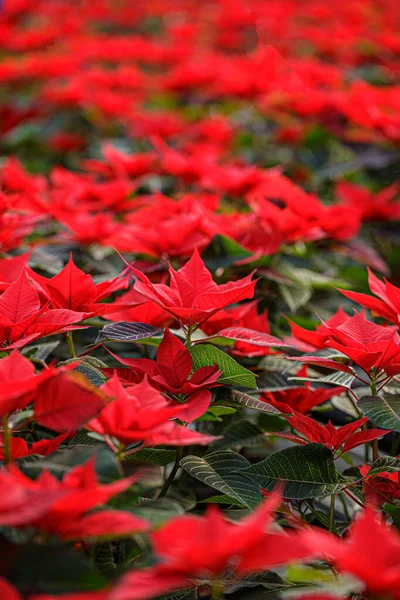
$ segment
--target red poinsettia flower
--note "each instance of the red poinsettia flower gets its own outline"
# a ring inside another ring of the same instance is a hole
[[[126,574],[114,590],[115,600],[145,600],[179,588],[194,587],[198,582],[222,580],[225,572],[230,571],[230,580],[235,574],[239,576],[295,561],[306,557],[307,553],[298,533],[280,533],[271,530],[273,513],[281,501],[280,496],[273,494],[268,501],[262,504],[251,516],[244,519],[237,524],[226,520],[216,506],[209,507],[205,516],[184,516],[175,518],[152,535],[155,554],[159,557],[160,563],[156,566]]]
[[[56,451],[59,447],[71,434],[69,431],[52,439],[45,439],[35,442],[29,446],[27,442],[22,438],[12,437],[10,441],[10,458],[14,460],[28,456],[35,455],[47,456]],[[4,436],[0,435],[0,460],[5,460],[4,443]]]
[[[400,472],[380,472],[379,475],[371,476],[368,475],[371,467],[367,465],[363,465],[359,467],[360,472],[364,479],[363,481],[363,485],[365,493],[370,492],[372,498],[378,496],[382,502],[391,502],[393,499],[400,500]]]
[[[367,508],[352,525],[348,535],[343,539],[318,529],[304,531],[303,539],[312,551],[316,552],[325,559],[329,557],[330,562],[341,572],[353,575],[362,581],[366,592],[381,597],[386,597],[396,600],[400,599],[400,570],[398,566],[400,558],[400,535],[394,527],[390,528],[383,522],[382,517],[371,508]]]
[[[323,444],[335,454],[343,445],[340,455],[358,446],[387,434],[391,430],[371,429],[365,430],[358,432],[356,431],[369,419],[365,417],[336,429],[329,420],[326,426],[321,425],[312,418],[307,417],[293,410],[293,415],[285,417],[288,423],[305,437],[301,437],[290,433],[278,432],[274,434],[294,442],[300,445],[306,445],[311,442]]]
[[[7,494],[2,495],[4,499],[0,506],[0,524],[21,527],[30,526],[41,532],[52,533],[66,539],[77,539],[116,536],[129,534],[147,529],[148,525],[144,520],[122,511],[104,510],[93,513],[89,512],[105,503],[112,497],[126,490],[136,481],[137,477],[133,476],[104,485],[99,483],[94,468],[94,459],[85,464],[71,469],[60,481],[48,471],[43,471],[36,480],[31,480],[13,465],[0,471],[0,488],[5,489],[13,489],[14,509],[12,505],[13,498]],[[37,506],[40,499],[42,506]]]
[[[135,443],[140,442],[142,446],[157,445],[174,445],[207,444],[216,439],[214,436],[203,435],[175,423],[171,419],[180,419],[187,409],[184,404],[172,403],[162,396],[159,391],[150,385],[146,376],[141,383],[124,389],[118,376],[114,375],[101,389],[114,399],[103,409],[97,417],[88,423],[87,429],[103,436],[106,442],[115,450],[116,446],[112,438],[124,446]]]
[[[268,313],[266,310],[259,314],[257,309],[258,301],[254,300],[243,304],[237,307],[233,307],[220,311],[208,319],[202,326],[202,330],[209,335],[218,335],[219,332],[231,327],[236,327],[248,329],[269,335],[270,333],[270,328],[268,320]],[[266,346],[259,346],[243,341],[237,341],[231,351],[234,355],[250,357],[263,356],[277,352]]]
[[[67,309],[84,313],[85,318],[113,311],[114,305],[109,303],[101,305],[100,301],[109,296],[116,291],[127,288],[128,282],[126,278],[117,277],[97,284],[94,283],[92,276],[86,274],[74,264],[71,252],[69,261],[65,267],[56,275],[50,279],[40,276],[32,271],[31,274],[32,278],[40,287],[44,294],[48,299],[54,309]],[[118,310],[122,309],[118,306]]]
[[[271,392],[265,392],[260,396],[260,400],[264,401],[273,406],[284,413],[290,413],[293,411],[303,414],[308,414],[313,408],[326,402],[334,396],[340,395],[345,389],[344,387],[336,386],[329,388],[324,388],[312,389],[310,382],[306,381],[304,386],[293,387],[288,389]],[[307,377],[307,367],[303,366],[297,373],[297,377]]]
[[[156,361],[148,359],[123,359],[111,353],[119,362],[130,367],[130,369],[118,369],[117,373],[122,380],[128,381],[137,381],[146,375],[153,386],[157,389],[165,393],[176,402],[184,402],[185,410],[181,412],[179,418],[189,423],[205,413],[211,401],[212,395],[209,388],[218,386],[217,381],[221,373],[217,366],[208,366],[195,370],[192,374],[193,361],[190,352],[178,338],[169,332],[167,327],[162,341],[157,349]],[[114,369],[102,369],[105,374],[111,374]]]
[[[48,309],[48,305],[42,305],[39,294],[34,285],[29,282],[26,272],[24,270],[15,282],[10,285],[0,297],[0,344],[5,349],[20,348],[37,339],[46,336],[82,328],[71,324],[83,321],[84,313],[66,309]]]
[[[330,335],[330,327],[335,327],[340,325],[350,318],[340,307],[334,315],[321,324],[317,325],[315,330],[306,329],[289,320],[289,322],[291,329],[291,336],[283,338],[289,343],[297,346],[301,350],[308,352],[326,348],[326,343]]]
[[[381,375],[380,383],[400,373],[400,351],[399,338],[396,327],[383,327],[369,321],[360,314],[356,314],[337,327],[329,326],[329,334],[326,345],[337,350],[352,360],[375,380]],[[336,370],[347,372],[357,376],[352,368],[337,361],[314,356],[290,358],[288,360],[296,360]]]
[[[364,307],[369,309],[374,313],[382,317],[388,321],[400,326],[400,289],[389,282],[385,278],[384,283],[368,269],[368,279],[370,290],[377,298],[366,294],[344,290],[340,290],[342,294]]]
[[[141,272],[130,266],[132,271],[138,278],[135,284],[135,289],[149,299],[155,302],[172,315],[181,323],[183,327],[192,331],[198,327],[211,316],[227,306],[253,296],[256,280],[252,280],[252,274],[240,280],[219,285],[214,282],[211,274],[206,268],[197,250],[195,250],[191,259],[180,270],[174,271],[170,266],[170,285],[154,284]]]

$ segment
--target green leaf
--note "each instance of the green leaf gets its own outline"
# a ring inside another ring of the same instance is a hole
[[[400,472],[400,459],[395,457],[387,456],[383,456],[374,461],[368,473],[368,476],[373,476],[378,475],[383,472]]]
[[[23,354],[27,357],[42,361],[46,361],[51,354],[59,345],[61,341],[55,341],[51,342],[40,343],[30,346],[24,347]]]
[[[197,503],[201,504],[205,503],[206,504],[220,504],[225,505],[238,506],[242,507],[246,505],[242,502],[225,494],[222,495],[217,495],[200,501]]]
[[[132,507],[131,512],[136,515],[145,519],[151,523],[154,527],[158,527],[170,519],[185,514],[185,510],[180,503],[172,499],[166,498],[159,498],[155,500],[145,498],[141,498],[141,505]]]
[[[248,421],[242,420],[233,423],[226,428],[223,433],[223,438],[216,441],[211,445],[211,452],[234,446],[237,447],[253,447],[261,445],[265,440],[264,433],[257,427]]]
[[[42,545],[38,544],[25,546],[15,555],[12,567],[6,577],[13,583],[17,585],[19,590],[25,595],[30,593],[57,594],[69,592],[100,589],[107,584],[106,580],[87,557],[81,552],[77,552],[72,546],[57,544]]]
[[[297,309],[305,305],[310,299],[312,295],[312,291],[310,287],[306,287],[301,285],[297,285],[293,287],[281,284],[280,283],[279,288],[280,292],[283,299],[289,308],[291,312],[295,313]]]
[[[176,450],[171,450],[154,448],[144,448],[127,457],[124,461],[133,462],[137,461],[142,463],[146,463],[164,466],[175,461],[176,455]]]
[[[193,369],[196,370],[205,366],[214,366],[216,363],[221,371],[221,375],[218,381],[227,385],[235,385],[255,389],[257,388],[255,375],[250,371],[241,366],[231,357],[222,351],[209,344],[203,344],[192,346],[190,350],[193,360]]]
[[[360,399],[358,403],[358,406],[365,415],[376,425],[385,429],[390,429],[397,432],[400,432],[400,394],[391,395],[385,394],[382,396],[365,396]]]
[[[58,364],[62,365],[66,365],[80,361],[79,364],[72,370],[82,373],[92,384],[96,386],[100,386],[106,382],[106,378],[100,369],[107,367],[107,364],[100,360],[94,357],[86,356],[85,357],[76,359],[76,358],[67,360]]]
[[[103,328],[98,334],[98,336],[95,342],[96,343],[108,340],[111,341],[119,341],[124,342],[135,341],[156,336],[161,336],[163,332],[161,329],[147,324],[138,322],[134,323],[124,322],[118,322],[105,325]]]
[[[270,413],[280,415],[281,413],[280,411],[271,405],[266,402],[261,401],[243,392],[236,390],[232,390],[231,395],[231,399],[241,405],[247,408],[259,411],[259,412]]]
[[[54,453],[51,457],[38,460],[34,457],[24,458],[20,464],[21,470],[29,476],[35,478],[45,469],[50,471],[52,474],[60,479],[73,468],[82,464],[95,457],[95,469],[98,476],[103,483],[111,482],[120,479],[120,475],[117,460],[115,454],[107,447],[103,445],[95,447],[76,447],[64,449],[63,451]]]
[[[289,377],[288,380],[304,381],[327,384],[344,387],[348,389],[351,389],[355,376],[349,373],[337,371],[325,376],[325,375],[319,378],[301,377]]]
[[[247,507],[251,509],[255,508],[261,501],[261,495],[259,487],[256,483],[251,483],[248,478],[239,472],[251,464],[242,456],[236,453],[229,451],[221,451],[209,454],[203,457],[191,456],[186,457],[181,460],[180,465],[183,469],[193,477],[240,502]]]
[[[340,490],[340,485],[332,454],[326,447],[320,444],[311,443],[305,446],[297,446],[288,448],[270,455],[264,460],[238,472],[247,476],[252,481],[269,491],[273,490],[280,481],[285,485],[283,493],[285,498],[296,499],[304,499],[324,496],[336,493]]]

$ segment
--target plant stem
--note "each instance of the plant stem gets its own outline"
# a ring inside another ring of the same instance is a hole
[[[69,331],[67,334],[67,342],[69,353],[71,358],[76,358],[75,348],[74,346],[73,335],[72,331]]]
[[[191,326],[189,326],[187,331],[186,338],[185,346],[188,348],[190,348],[191,344],[191,340],[192,330]]]
[[[339,497],[341,502],[343,506],[343,509],[348,520],[349,522],[351,519],[351,518],[347,504],[345,498],[344,494],[340,494]]]
[[[212,593],[211,600],[219,600],[224,597],[223,596],[223,590],[224,590],[222,582],[218,581],[216,581],[212,583]]]
[[[372,458],[374,463],[379,457],[378,440],[379,439],[374,439],[372,443],[372,450],[373,454]]]
[[[400,437],[398,432],[393,432],[393,438],[391,450],[391,454],[394,458],[397,454],[397,450],[399,441],[399,437]]]
[[[372,395],[375,396],[377,395],[376,378],[375,371],[373,367],[371,369],[371,378],[370,387]],[[373,440],[372,445],[373,461],[377,460],[379,457],[378,440],[377,439]],[[373,423],[371,427],[375,427]]]
[[[3,419],[3,432],[4,455],[4,460],[6,465],[12,460],[11,451],[11,442],[12,434],[9,426],[8,419],[8,414]]]
[[[329,532],[331,532],[333,531],[334,523],[334,516],[335,500],[336,498],[334,494],[332,494],[331,497],[330,503],[329,522]]]
[[[183,447],[181,446],[177,448],[177,450],[176,457],[174,465],[169,476],[165,482],[163,487],[160,492],[159,497],[164,497],[169,489],[172,483],[179,468],[180,464],[179,464],[183,456]]]

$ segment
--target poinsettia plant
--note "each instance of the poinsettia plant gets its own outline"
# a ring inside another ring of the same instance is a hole
[[[400,256],[399,249],[400,189],[398,178],[400,123],[398,1],[371,0],[344,3],[241,0],[139,2],[103,0],[69,3],[62,0],[3,0],[0,11],[0,600],[257,600],[270,594],[277,600],[400,600]]]

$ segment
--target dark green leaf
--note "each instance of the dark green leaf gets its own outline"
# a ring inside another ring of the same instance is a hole
[[[223,438],[214,442],[211,446],[211,451],[215,451],[230,447],[252,447],[261,445],[264,443],[265,439],[264,433],[257,427],[248,421],[241,420],[230,424],[223,432]]]
[[[180,463],[181,467],[193,477],[229,496],[237,500],[252,510],[261,500],[259,485],[252,483],[243,475],[239,471],[245,467],[250,466],[247,460],[242,456],[236,453],[228,451],[222,451],[209,454],[204,457],[190,456],[183,458]]]
[[[106,340],[115,341],[135,341],[146,338],[162,335],[163,331],[156,327],[143,323],[117,322],[119,323],[114,323],[104,326],[102,330],[99,333],[95,343],[101,342]]]
[[[373,423],[379,427],[392,430],[400,433],[400,394],[391,395],[385,394],[382,396],[365,396],[358,401],[358,406],[364,414],[368,416]]]
[[[8,575],[11,582],[17,585],[21,592],[25,594],[32,593],[55,594],[66,592],[100,589],[106,585],[106,580],[90,561],[82,552],[77,552],[72,546],[54,544],[40,545],[26,545],[18,554]]]
[[[273,490],[280,481],[284,484],[284,497],[294,499],[303,499],[315,497],[320,497],[335,493],[341,490],[332,454],[326,447],[320,444],[311,443],[306,446],[297,446],[288,448],[268,456],[265,460],[244,469],[239,472],[269,491]]]

